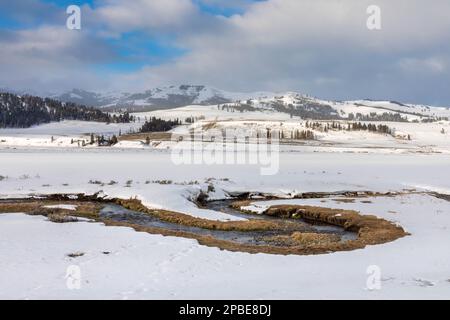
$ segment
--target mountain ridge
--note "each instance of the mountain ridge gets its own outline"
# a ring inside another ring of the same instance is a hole
[[[51,97],[60,101],[92,106],[110,111],[121,109],[135,112],[144,111],[151,111],[165,109],[169,109],[191,105],[213,105],[233,102],[239,100],[243,100],[254,97],[268,96],[274,93],[266,92],[242,93],[230,92],[218,89],[210,86],[200,85],[180,84],[182,85],[174,85],[158,87],[149,89],[142,92],[109,92],[99,93],[92,91],[77,89],[73,89],[65,93],[52,95]]]
[[[204,106],[217,105],[219,109],[243,112],[252,111],[271,111],[285,113],[305,119],[328,120],[340,120],[381,121],[423,121],[445,119],[450,117],[450,108],[435,107],[415,104],[408,104],[391,100],[373,100],[369,99],[342,101],[324,100],[305,94],[289,91],[283,93],[265,92],[242,93],[230,92],[203,85],[197,85],[181,84],[148,89],[142,92],[98,92],[76,89],[57,95],[51,95],[50,98],[64,102],[90,106],[109,112],[125,111],[132,112],[143,112],[173,109],[193,105]]]

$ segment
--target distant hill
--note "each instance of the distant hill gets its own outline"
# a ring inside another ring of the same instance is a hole
[[[259,96],[265,93],[249,94],[233,93],[202,85],[180,85],[178,86],[168,86],[149,89],[143,92],[133,93],[98,93],[76,89],[70,91],[59,95],[57,95],[51,97],[61,101],[70,102],[97,107],[108,111],[123,110],[127,110],[131,112],[137,112],[170,109],[190,105],[213,105],[231,102],[253,96]]]
[[[357,100],[355,101],[329,101],[293,92],[288,92],[283,94],[277,94],[272,96],[246,99],[218,105],[219,110],[238,112],[258,111],[262,112],[265,111],[286,113],[303,119],[320,120],[346,120],[369,121],[389,121],[396,122],[417,121],[424,122],[429,121],[448,120],[450,117],[450,109],[448,108],[426,106],[422,105],[404,104],[392,101]]]
[[[27,95],[19,95],[12,93],[0,93],[0,128],[27,128],[32,126],[56,121],[69,120],[97,121],[100,122],[128,122],[132,120],[128,113],[121,115],[112,115],[95,108],[78,105],[74,103],[61,102],[53,99],[39,97]]]
[[[395,101],[383,100],[328,101],[295,92],[274,93],[268,92],[242,93],[233,93],[207,86],[199,85],[180,85],[154,88],[139,93],[97,93],[75,89],[69,92],[53,97],[58,100],[92,106],[96,107],[104,111],[118,111],[139,112],[171,109],[193,105],[205,106],[210,105],[217,105],[219,109],[242,112],[251,111],[269,111],[289,114],[293,116],[305,119],[326,120],[336,120],[343,119],[365,121],[432,121],[450,118],[450,108],[436,107],[412,104],[407,104]]]

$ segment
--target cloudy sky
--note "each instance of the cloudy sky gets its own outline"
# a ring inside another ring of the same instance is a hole
[[[450,1],[444,0],[383,0],[115,0],[0,0],[0,87],[41,92],[58,92],[70,89],[136,91],[162,85],[187,83],[208,85],[231,91],[296,91],[330,99],[351,99],[362,98],[385,99],[450,106]],[[66,26],[66,7],[73,4],[81,6],[81,30],[68,30]],[[368,17],[367,7],[374,4],[381,8],[381,30],[369,30],[366,25]]]

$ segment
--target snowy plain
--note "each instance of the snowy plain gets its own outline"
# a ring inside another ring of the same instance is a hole
[[[416,299],[448,299],[450,295],[450,203],[424,193],[394,197],[370,198],[371,203],[345,203],[328,200],[284,200],[250,205],[261,211],[271,204],[296,203],[357,210],[364,214],[374,214],[403,226],[411,235],[394,242],[354,251],[314,256],[284,256],[261,254],[233,253],[199,245],[197,241],[135,232],[129,228],[109,227],[86,221],[56,225],[43,217],[0,213],[0,298],[9,299],[202,299],[300,299],[307,298]],[[115,134],[138,128],[147,117],[162,116],[167,118],[204,116],[204,120],[173,130],[178,133],[214,122],[217,128],[246,128],[250,127],[292,130],[304,126],[299,119],[290,119],[289,115],[269,111],[241,113],[219,111],[217,107],[192,106],[161,112],[139,114],[141,123],[115,125],[66,121],[25,129],[0,129],[0,198],[15,198],[57,193],[100,193],[109,197],[138,198],[148,207],[167,209],[206,219],[226,221],[243,219],[225,213],[199,208],[192,201],[202,191],[215,190],[210,193],[210,199],[223,199],[240,192],[263,192],[288,198],[303,192],[363,191],[396,192],[412,190],[450,194],[450,123],[446,121],[431,123],[395,123],[396,133],[412,135],[409,141],[386,135],[361,132],[316,132],[320,140],[303,145],[280,145],[279,169],[276,175],[261,175],[261,167],[256,164],[194,164],[176,165],[170,156],[176,142],[164,141],[155,145],[145,146],[139,141],[126,141],[110,148],[80,147],[71,140],[88,139],[88,133]],[[368,277],[367,268],[374,265],[381,269],[382,290],[368,290],[366,284]],[[82,283],[80,290],[70,290],[67,285],[67,269],[70,265],[80,267]]]
[[[448,299],[450,295],[450,258],[449,253],[450,203],[427,195],[412,195],[403,197],[370,199],[371,204],[358,201],[354,204],[307,201],[303,203],[360,210],[364,214],[374,214],[404,226],[411,236],[386,244],[355,251],[313,256],[284,256],[260,254],[233,253],[203,246],[192,240],[139,233],[127,228],[107,227],[97,223],[82,222],[65,224],[54,224],[41,217],[12,214],[0,214],[0,297],[8,299],[66,298],[71,299],[198,299],[203,298],[234,299],[333,298],[341,299],[354,298],[371,299],[390,298],[399,299],[422,298]],[[261,176],[256,165],[202,165],[178,166],[171,163],[169,151],[153,150],[91,150],[74,151],[42,150],[0,150],[0,175],[5,177],[0,183],[1,196],[19,197],[31,194],[84,192],[91,193],[102,191],[107,195],[126,198],[136,196],[149,206],[166,208],[210,219],[227,220],[226,214],[197,208],[189,199],[209,184],[214,183],[217,198],[226,197],[226,192],[243,191],[263,191],[286,196],[300,192],[352,190],[393,191],[415,188],[419,190],[437,189],[450,194],[449,157],[445,155],[325,153],[310,152],[296,153],[285,152],[280,154],[280,172],[275,176]],[[379,266],[382,277],[382,289],[372,291],[367,289],[367,268],[373,265]],[[80,268],[82,281],[80,290],[67,289],[66,269],[74,264]],[[96,180],[107,182],[114,179],[119,184],[102,186],[89,183]],[[174,183],[168,186],[153,182],[162,179],[171,179]],[[83,255],[72,259],[67,255],[81,251]],[[198,184],[185,184],[196,179]]]
[[[306,127],[306,122],[300,119],[291,119],[285,114],[270,112],[248,112],[244,114],[214,110],[208,115],[208,107],[190,106],[161,112],[157,111],[149,113],[136,113],[137,122],[128,124],[107,124],[94,122],[72,121],[63,121],[59,123],[51,123],[24,129],[0,129],[0,149],[99,149],[89,144],[91,134],[109,136],[129,133],[130,130],[137,131],[144,121],[152,116],[170,119],[207,115],[204,120],[199,120],[193,124],[179,126],[171,131],[178,135],[187,134],[191,131],[214,135],[223,130],[230,130],[238,136],[243,132],[264,132],[268,129],[275,131],[283,131],[287,138],[293,131],[311,130]],[[306,149],[310,151],[327,152],[401,153],[443,153],[450,154],[450,121],[440,121],[435,123],[389,122],[374,122],[378,125],[382,124],[386,125],[394,131],[392,135],[362,131],[331,130],[327,132],[313,129],[316,140],[302,143],[302,151]],[[142,141],[122,141],[113,147],[119,149],[150,149]],[[172,149],[176,147],[182,147],[183,143],[172,141],[152,141],[151,149]],[[282,149],[286,151],[296,151],[295,144]],[[183,116],[184,109],[191,110]],[[322,122],[331,125],[332,121],[326,121]],[[344,120],[342,127],[348,126]]]

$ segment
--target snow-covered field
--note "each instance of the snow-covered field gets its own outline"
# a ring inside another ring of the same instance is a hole
[[[268,129],[278,132],[282,131],[287,139],[285,143],[295,145],[288,147],[286,151],[296,151],[295,144],[299,141],[289,140],[294,131],[313,130],[316,141],[304,141],[300,144],[307,144],[310,151],[327,152],[348,152],[391,153],[450,153],[450,121],[442,121],[430,123],[394,122],[362,122],[366,124],[386,125],[393,131],[392,135],[362,131],[330,130],[326,132],[322,130],[307,128],[306,121],[293,119],[281,113],[254,113],[249,112],[242,114],[215,110],[211,110],[211,115],[206,113],[211,107],[199,106],[193,106],[161,112],[141,113],[134,114],[139,118],[139,122],[128,124],[108,124],[92,122],[72,121],[64,121],[60,123],[52,123],[26,129],[0,129],[0,149],[60,149],[91,149],[96,147],[89,144],[90,138],[90,133],[107,136],[125,134],[132,130],[138,130],[145,120],[153,116],[169,119],[181,118],[180,119],[207,114],[203,120],[199,120],[193,124],[180,126],[171,131],[177,134],[188,134],[192,131],[213,135],[224,130],[231,132],[235,131],[237,136],[242,136],[242,132],[264,132]],[[150,149],[139,141],[122,141],[113,148],[120,149]],[[175,141],[157,141],[149,147],[154,149],[182,148],[183,144]],[[331,125],[333,121],[322,121],[323,125]],[[344,129],[349,124],[343,120],[341,124]],[[183,109],[192,110],[183,115]]]
[[[117,135],[121,132],[125,134],[130,130],[139,128],[143,124],[138,122],[132,123],[117,124],[113,123],[109,124],[96,122],[78,121],[63,121],[61,122],[54,122],[24,129],[18,128],[14,128],[0,129],[0,148],[79,148],[82,146],[77,141],[82,141],[89,142],[91,133],[108,136]]]
[[[367,299],[390,298],[429,298],[448,299],[450,295],[450,236],[450,202],[425,194],[410,194],[396,197],[381,197],[348,203],[336,202],[332,200],[288,200],[254,203],[246,208],[261,212],[269,205],[284,203],[307,204],[338,208],[359,210],[363,214],[373,214],[399,224],[412,235],[395,242],[354,251],[315,256],[283,256],[260,254],[232,253],[202,246],[193,240],[139,233],[127,228],[109,227],[83,220],[77,223],[55,224],[43,217],[0,213],[0,298],[14,299],[61,298],[153,299],[216,298],[280,299],[285,298],[360,298]],[[141,121],[133,124],[106,124],[72,121],[53,123],[27,129],[0,129],[0,198],[15,198],[57,193],[100,193],[108,197],[139,198],[147,207],[167,209],[206,219],[227,221],[244,219],[221,212],[198,208],[193,201],[201,192],[208,192],[210,199],[223,199],[240,192],[264,192],[287,198],[302,192],[364,191],[399,192],[412,190],[450,194],[450,123],[446,121],[427,123],[384,123],[396,131],[393,135],[357,131],[315,130],[317,141],[283,142],[278,149],[275,175],[261,175],[261,164],[176,164],[172,158],[175,148],[195,148],[195,154],[212,146],[202,142],[154,141],[148,146],[139,141],[122,141],[113,147],[80,146],[79,140],[89,141],[89,133],[110,135],[138,128],[148,117],[179,118],[197,117],[198,122],[173,129],[174,134],[185,134],[197,129],[206,134],[214,130],[282,130],[287,135],[294,130],[307,130],[305,121],[268,110],[261,112],[228,112],[213,106],[192,106],[167,111],[136,114]],[[374,266],[381,273],[381,290],[369,290],[366,285]],[[238,156],[246,152],[241,144],[227,143],[227,153]],[[81,277],[80,289],[73,288],[73,271]],[[76,206],[60,203],[59,207],[74,211]],[[408,108],[385,102],[391,107]],[[220,140],[211,144],[223,145]]]
[[[450,259],[449,250],[450,206],[448,202],[426,195],[410,195],[401,197],[370,199],[373,203],[340,203],[329,200],[325,202],[309,200],[302,203],[360,210],[364,214],[373,214],[401,224],[412,235],[394,242],[355,251],[315,256],[283,256],[259,254],[233,253],[205,247],[192,240],[139,233],[127,228],[105,227],[100,224],[84,222],[64,224],[54,224],[41,217],[12,214],[0,214],[0,298],[106,298],[110,299],[221,298],[277,299],[286,298],[360,298],[367,299],[390,298],[430,298],[447,299],[450,295]],[[257,165],[175,165],[170,160],[170,150],[95,149],[64,151],[48,149],[44,150],[0,150],[1,196],[20,197],[35,193],[103,192],[108,195],[125,198],[137,196],[148,206],[166,208],[205,218],[225,220],[232,218],[226,214],[197,208],[189,199],[212,184],[215,188],[212,198],[226,198],[226,191],[260,191],[286,195],[309,191],[367,190],[378,191],[401,191],[405,189],[432,190],[450,194],[450,158],[443,154],[361,154],[355,153],[281,152],[280,169],[276,176],[262,176]],[[368,267],[376,265],[381,272],[381,290],[367,290]],[[73,290],[65,275],[75,267],[81,274],[81,287]],[[162,184],[157,180],[172,180],[172,184]],[[85,255],[71,258],[66,255],[75,253]],[[107,185],[112,180],[118,184]]]

